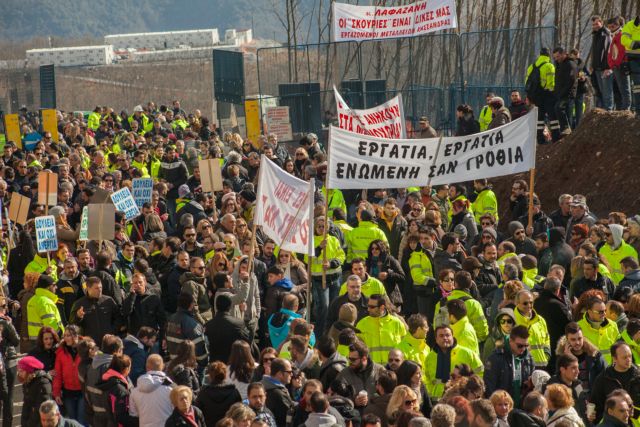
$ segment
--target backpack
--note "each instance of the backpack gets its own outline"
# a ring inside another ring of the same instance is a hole
[[[449,324],[449,314],[448,309],[446,306],[448,299],[445,297],[440,300],[440,307],[438,313],[435,314],[434,321],[434,329],[439,326],[445,325],[448,326]],[[458,299],[464,302],[473,298],[469,296],[463,296]]]
[[[541,84],[541,76],[540,69],[544,64],[544,63],[538,66],[533,65],[532,70],[527,79],[525,85],[525,92],[527,96],[534,104],[538,104],[542,97],[543,97],[544,91]]]

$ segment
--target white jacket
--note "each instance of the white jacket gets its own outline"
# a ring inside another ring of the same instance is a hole
[[[158,371],[149,371],[138,378],[137,385],[131,393],[130,400],[130,415],[139,418],[139,427],[152,427],[163,426],[172,413],[174,408],[170,400],[170,393],[175,384],[168,378],[164,372]]]
[[[548,419],[547,423],[547,427],[553,427],[562,420],[569,421],[573,427],[584,427],[584,423],[576,411],[572,406],[568,408],[563,408],[558,410]]]

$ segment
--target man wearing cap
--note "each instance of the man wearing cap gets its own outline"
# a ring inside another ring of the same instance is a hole
[[[425,115],[419,118],[419,127],[417,130],[417,136],[419,139],[434,138],[438,137],[436,130],[432,127],[431,127],[428,119]]]
[[[638,261],[638,254],[635,249],[624,241],[623,236],[623,227],[618,224],[609,224],[606,233],[606,243],[600,248],[599,253],[609,264],[611,274],[611,278],[615,285],[618,285],[620,281],[624,278],[624,270],[621,264],[622,259],[626,257],[631,257],[636,261]]]
[[[141,133],[143,134],[149,131],[153,128],[153,125],[146,114],[144,114],[143,109],[141,105],[138,105],[134,107],[132,116],[129,115],[128,122],[131,127],[132,122],[135,121],[138,123],[138,127]]]
[[[586,224],[590,228],[596,223],[596,218],[589,212],[585,195],[575,194],[572,198],[570,205],[571,217],[567,223],[566,230],[568,231],[572,230],[573,226],[577,224]],[[571,233],[567,232],[564,240],[568,243],[571,238]]]
[[[513,243],[515,247],[515,253],[519,255],[520,254],[526,254],[531,255],[535,257],[537,254],[537,250],[534,242],[531,238],[527,237],[525,233],[525,229],[522,223],[518,221],[513,221],[509,223],[509,231],[512,237],[506,240]]]
[[[56,285],[54,279],[44,274],[39,277],[36,287],[35,294],[27,303],[27,316],[29,340],[34,344],[40,330],[43,326],[49,326],[61,336],[64,329],[57,305],[58,298],[56,295]]]
[[[492,119],[489,124],[487,129],[494,129],[498,127],[502,126],[511,122],[511,115],[508,108],[505,105],[503,98],[495,96],[489,103],[490,108],[492,113]]]
[[[554,226],[553,222],[542,210],[540,201],[537,195],[533,195],[533,225],[528,224],[528,214],[521,216],[518,220],[521,224],[526,224],[526,234],[530,237],[536,236],[542,233],[547,234],[550,229]]]

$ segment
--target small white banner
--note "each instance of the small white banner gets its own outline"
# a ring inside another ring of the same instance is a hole
[[[128,187],[125,187],[120,190],[110,195],[112,201],[115,206],[117,211],[124,212],[126,221],[133,219],[139,215],[140,211],[137,206],[133,197]]]
[[[406,132],[402,99],[400,94],[385,103],[369,109],[360,110],[356,109],[351,109],[346,103],[334,85],[335,97],[340,128],[360,134],[374,136],[387,139],[406,139]]]
[[[58,248],[58,241],[55,220],[54,216],[51,215],[47,216],[35,217],[35,225],[37,245],[37,252],[42,253],[52,251],[56,251]]]
[[[132,186],[133,191],[132,192],[133,197],[139,209],[141,209],[144,203],[150,203],[152,198],[153,184],[153,178],[137,178],[133,179]]]
[[[256,225],[260,225],[267,236],[273,239],[280,248],[302,254],[313,255],[313,239],[312,216],[314,197],[313,183],[306,182],[291,175],[285,171],[263,155],[260,170],[257,199],[254,218]]]

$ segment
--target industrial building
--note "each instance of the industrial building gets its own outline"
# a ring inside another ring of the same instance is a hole
[[[28,67],[34,67],[51,64],[58,66],[74,66],[107,65],[112,63],[114,59],[114,53],[112,45],[102,45],[98,46],[91,46],[69,47],[26,50],[26,56]]]
[[[167,32],[139,33],[108,35],[104,37],[105,44],[113,45],[115,50],[127,49],[131,48],[139,50],[143,49],[146,50],[173,49],[183,47],[207,47],[217,45],[220,41],[217,29],[203,29],[201,30],[173,31]]]

